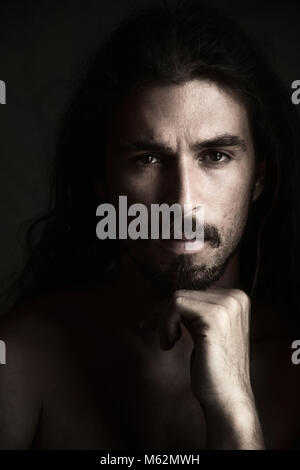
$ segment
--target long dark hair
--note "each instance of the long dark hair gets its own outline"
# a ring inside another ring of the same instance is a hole
[[[105,146],[109,116],[116,103],[133,90],[157,83],[176,84],[195,78],[207,78],[233,90],[247,106],[257,159],[266,160],[265,186],[261,197],[252,205],[246,230],[241,243],[241,275],[249,295],[266,295],[285,302],[291,311],[298,312],[297,296],[298,284],[299,197],[298,193],[299,171],[299,127],[298,116],[291,102],[290,96],[255,46],[238,25],[215,9],[191,1],[178,3],[173,9],[159,3],[130,17],[121,24],[90,60],[66,113],[57,143],[51,210],[32,225],[27,235],[29,253],[28,264],[14,287],[19,300],[40,292],[62,289],[105,276],[109,264],[118,259],[118,242],[98,240],[96,236],[96,208],[101,201],[94,191],[93,176],[102,172],[105,155]],[[44,226],[39,242],[34,242],[36,229]]]

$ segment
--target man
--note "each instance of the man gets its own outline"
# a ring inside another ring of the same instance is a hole
[[[297,336],[297,249],[296,245],[297,209],[293,179],[297,179],[297,140],[292,130],[297,118],[292,117],[279,83],[240,29],[215,11],[196,4],[171,11],[156,6],[125,22],[97,53],[73,101],[63,127],[57,150],[55,205],[41,240],[28,261],[36,295],[26,298],[2,319],[1,336],[7,346],[7,364],[1,368],[0,395],[1,448],[128,449],[266,449],[291,448],[295,443],[299,427],[299,373],[291,361],[291,343]],[[119,195],[127,195],[129,204],[191,204],[205,209],[203,249],[186,250],[185,240],[124,240],[103,242],[95,239],[95,208],[102,200],[116,204]]]

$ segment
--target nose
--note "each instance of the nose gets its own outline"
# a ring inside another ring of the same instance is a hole
[[[182,155],[176,159],[168,176],[168,180],[165,187],[165,196],[164,201],[170,205],[175,203],[180,204],[182,208],[186,205],[190,205],[194,208],[202,203],[201,191],[202,182],[202,178],[199,171],[196,167],[195,161],[187,155]]]

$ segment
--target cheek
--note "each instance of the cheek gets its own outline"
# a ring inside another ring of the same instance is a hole
[[[128,202],[135,203],[142,203],[148,206],[149,204],[158,202],[159,196],[160,181],[156,172],[147,170],[147,174],[140,172],[132,172],[125,168],[119,167],[118,169],[114,168],[108,169],[107,178],[109,196],[114,198],[120,195],[126,195],[128,199]]]
[[[244,207],[248,205],[251,199],[252,191],[252,181],[244,181],[237,182],[234,186],[233,184],[229,185],[223,185],[222,191],[220,195],[221,197],[221,202],[223,206],[230,208],[235,212]]]
[[[128,199],[128,203],[142,203],[146,205],[150,204],[153,200],[153,193],[150,186],[143,183],[136,178],[132,177],[125,178],[123,174],[121,178],[115,178],[110,182],[109,191],[110,195],[116,197],[119,195],[125,195]]]
[[[239,172],[235,175],[229,175],[225,176],[219,184],[215,186],[214,196],[209,204],[209,210],[208,215],[211,214],[212,220],[215,220],[216,224],[220,223],[220,226],[226,226],[231,223],[235,225],[238,224],[243,225],[247,215],[252,196],[253,182],[252,173],[248,172]]]

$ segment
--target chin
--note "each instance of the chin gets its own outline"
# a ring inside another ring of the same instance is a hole
[[[225,271],[226,263],[217,264],[210,266],[204,263],[197,263],[194,258],[194,255],[179,255],[170,263],[164,263],[162,264],[154,262],[153,258],[144,263],[137,263],[143,275],[162,291],[169,292],[181,289],[190,290],[201,290],[205,289],[213,284],[222,277]]]
[[[132,245],[127,244],[126,249],[127,253],[134,262],[144,278],[148,280],[157,288],[166,294],[180,289],[191,290],[202,290],[207,288],[217,282],[224,274],[228,261],[231,256],[226,256],[223,251],[218,248],[213,248],[206,242],[200,251],[189,253],[176,253],[172,250],[162,248],[155,242],[141,241]]]

